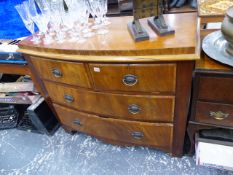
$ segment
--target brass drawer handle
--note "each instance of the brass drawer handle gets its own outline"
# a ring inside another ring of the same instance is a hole
[[[80,119],[76,119],[72,122],[77,125],[82,126]]]
[[[135,104],[132,104],[128,106],[128,111],[132,114],[138,114],[139,113],[141,109],[139,108],[141,107]]]
[[[145,135],[141,132],[137,131],[133,132],[132,131],[131,135],[134,139],[141,140],[144,136]]]
[[[216,112],[210,111],[209,115],[215,119],[218,120],[222,120],[228,117],[229,115],[229,114],[221,112],[223,111],[218,111]]]
[[[137,84],[138,81],[137,76],[130,74],[124,76],[122,82],[123,80],[124,85],[129,86],[135,86],[133,85]]]
[[[64,98],[66,102],[71,103],[75,100],[74,99],[71,95],[64,95]]]
[[[56,69],[52,69],[52,74],[53,72],[54,77],[58,78],[62,77],[62,72],[58,69],[54,68]]]

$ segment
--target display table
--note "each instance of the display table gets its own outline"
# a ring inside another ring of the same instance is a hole
[[[170,35],[163,37],[159,37],[146,27],[152,40],[135,43],[127,30],[127,23],[132,21],[132,17],[116,17],[110,19],[111,23],[108,34],[100,36],[95,36],[82,44],[65,42],[61,44],[42,45],[44,44],[35,45],[30,41],[31,37],[24,40],[19,44],[19,52],[24,53],[32,72],[36,77],[45,93],[51,100],[56,111],[59,119],[63,126],[71,131],[80,131],[94,136],[110,143],[122,145],[139,145],[152,147],[161,149],[170,153],[175,156],[181,156],[183,153],[183,145],[189,104],[192,76],[195,60],[199,59],[199,37],[197,33],[197,16],[195,13],[167,15],[165,17],[169,25],[175,29],[175,35]],[[141,22],[146,24],[146,19]]]

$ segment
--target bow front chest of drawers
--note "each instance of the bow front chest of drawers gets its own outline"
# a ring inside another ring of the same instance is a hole
[[[43,93],[51,103],[61,123],[66,129],[83,132],[94,136],[110,143],[122,145],[139,145],[152,147],[161,149],[170,153],[175,156],[181,156],[183,152],[183,146],[186,124],[189,102],[192,73],[194,66],[194,61],[199,58],[199,43],[197,33],[196,13],[191,14],[185,14],[167,15],[166,19],[171,26],[176,30],[176,34],[163,37],[158,37],[149,30],[152,40],[135,43],[130,36],[127,30],[127,23],[132,20],[132,17],[121,17],[111,18],[111,23],[108,34],[101,36],[95,36],[89,39],[84,44],[66,42],[59,44],[44,45],[43,43],[35,45],[30,41],[30,37],[21,42],[19,51],[23,53],[28,61],[31,70],[35,75],[36,81],[40,82]],[[142,23],[146,24],[146,20],[142,20]]]

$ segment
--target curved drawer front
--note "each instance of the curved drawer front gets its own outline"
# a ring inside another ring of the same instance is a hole
[[[90,88],[91,87],[84,64],[82,63],[77,63],[61,61],[53,61],[40,58],[36,57],[30,57],[32,58],[31,60],[35,68],[39,74],[43,79],[51,80],[57,82],[64,83],[77,86],[82,87]]]
[[[82,90],[64,86],[58,85],[54,83],[49,82],[45,82],[46,87],[51,98],[55,102],[60,104],[64,104],[82,111],[85,111],[102,115],[111,116],[119,118],[131,119],[145,121],[153,121],[172,122],[173,120],[174,106],[175,100],[173,96],[160,96],[130,95],[116,94],[104,93]]]
[[[196,121],[206,123],[219,125],[228,126],[233,126],[233,105],[226,104],[222,104],[205,102],[197,102],[195,119]]]
[[[128,91],[153,92],[174,93],[176,85],[176,64],[117,64],[89,64],[89,66],[92,76],[95,87],[98,90]]]
[[[159,124],[143,122],[128,121],[116,119],[103,118],[93,115],[76,111],[71,109],[66,108],[59,105],[54,104],[55,109],[62,123],[63,124],[72,128],[79,131],[93,135],[100,138],[110,140],[121,143],[130,143],[140,145],[152,146],[162,148],[168,151],[171,149],[172,142],[173,124]]]

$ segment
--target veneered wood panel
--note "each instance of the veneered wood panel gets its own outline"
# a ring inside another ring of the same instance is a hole
[[[164,96],[142,95],[135,95],[115,94],[89,91],[78,89],[72,88],[67,86],[63,86],[53,83],[49,82],[45,82],[46,88],[53,102],[61,104],[83,111],[91,112],[96,114],[109,116],[119,118],[132,120],[149,121],[172,122],[174,115],[174,106],[175,96]],[[130,113],[128,109],[130,105],[137,105],[141,110],[136,114]],[[64,99],[65,95],[71,96],[73,100],[72,102],[68,102]]]
[[[195,120],[199,122],[213,124],[232,127],[233,125],[233,105],[227,104],[223,104],[207,102],[202,102],[198,101],[196,107],[196,109]],[[222,119],[218,117],[218,115],[222,115],[219,117],[223,117]]]
[[[90,88],[91,86],[88,77],[85,67],[83,63],[67,62],[63,62],[59,61],[44,59],[39,57],[35,57],[31,56],[31,61],[33,65],[41,77],[41,78],[54,81],[82,87]],[[60,73],[62,75],[55,76],[53,71],[58,71],[55,73],[59,74]]]
[[[131,91],[152,92],[175,93],[176,81],[176,63],[172,64],[89,64],[91,74],[93,79],[94,85],[96,90],[121,91]],[[136,77],[137,81],[134,85],[129,86],[124,83],[123,80],[127,75],[132,75]]]
[[[54,104],[55,109],[63,125],[70,126],[74,130],[80,131],[103,139],[112,140],[121,143],[126,143],[139,145],[143,145],[161,148],[167,151],[171,150],[172,139],[173,125],[171,124],[165,124],[153,123],[130,121],[116,119],[102,118],[98,116],[76,111],[71,109],[66,108],[59,105]],[[136,137],[135,137],[135,135],[142,134]]]

